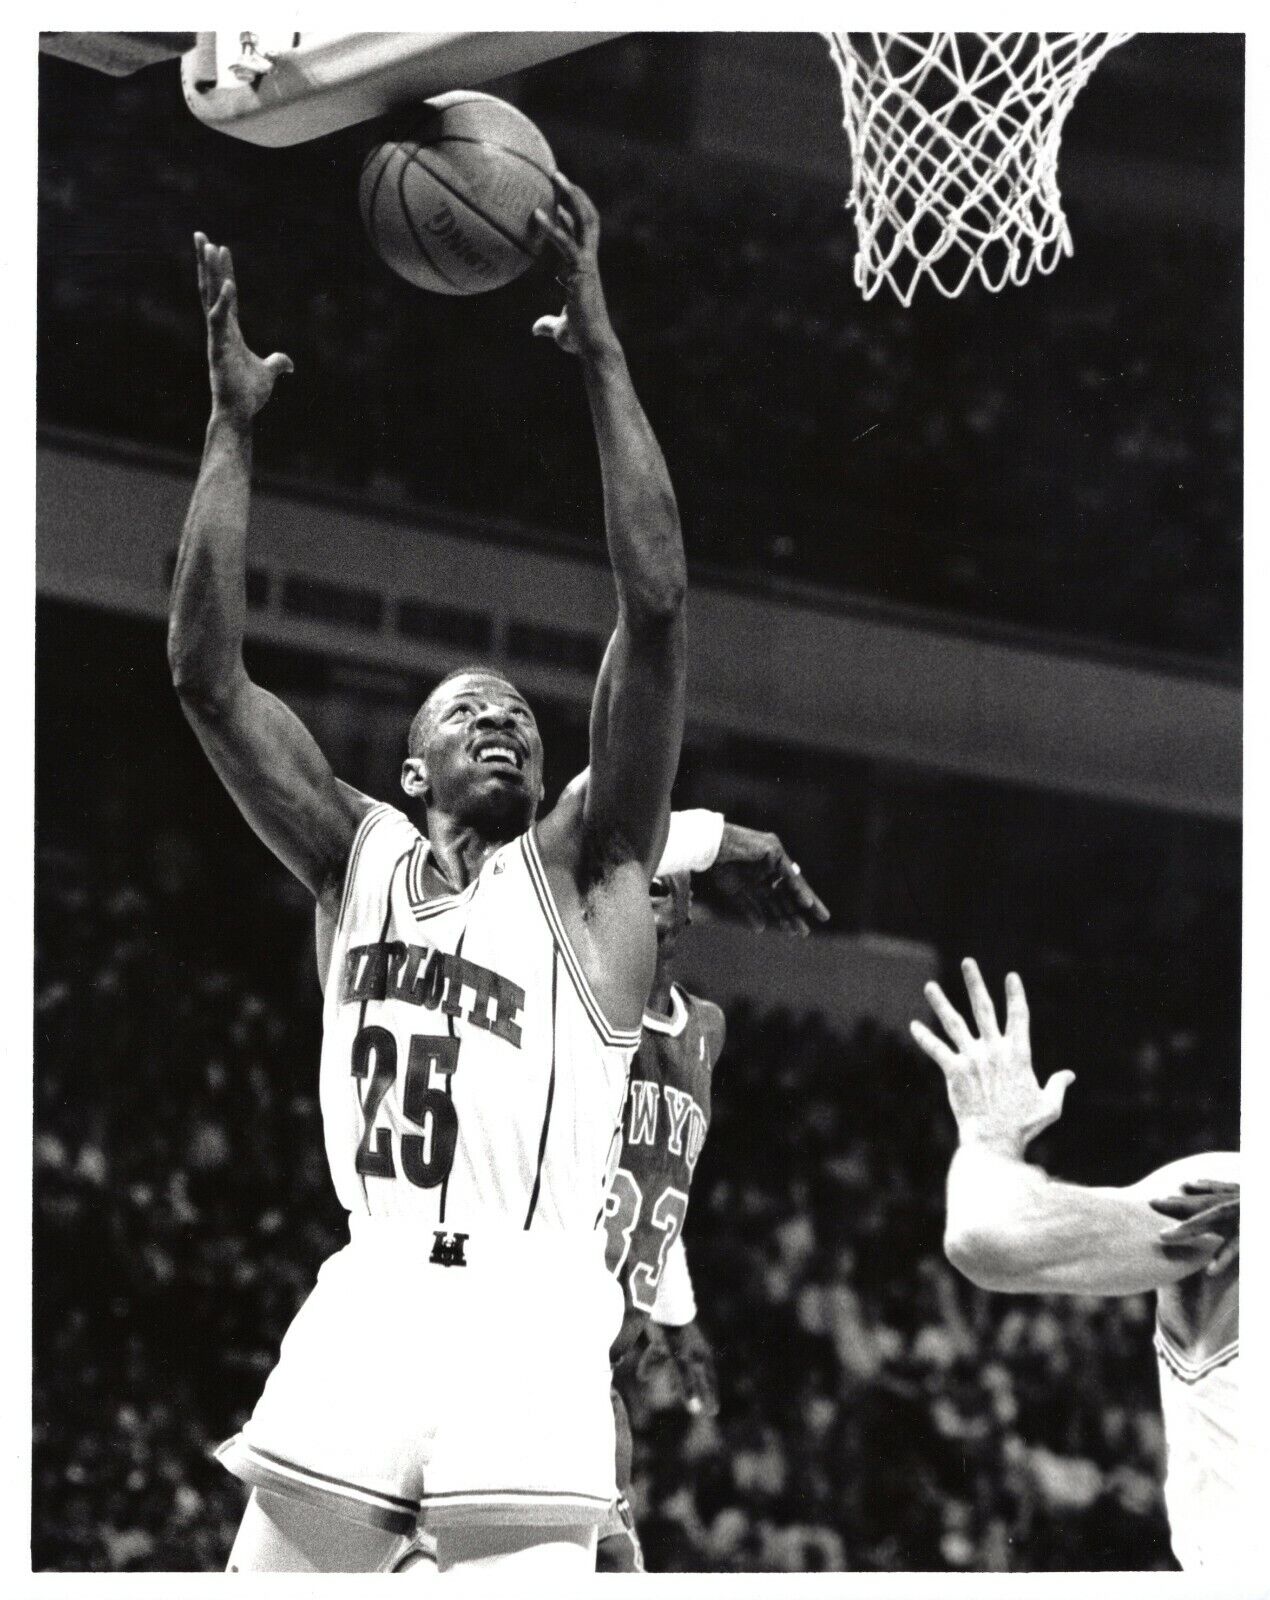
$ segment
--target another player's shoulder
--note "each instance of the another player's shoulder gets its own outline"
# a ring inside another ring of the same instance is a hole
[[[726,1020],[724,1012],[715,1002],[696,995],[676,984],[677,989],[689,1018],[701,1031],[708,1041],[712,1060],[716,1060],[722,1050],[726,1037]]]

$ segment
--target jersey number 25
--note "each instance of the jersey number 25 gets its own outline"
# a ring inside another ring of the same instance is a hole
[[[458,1133],[458,1118],[450,1094],[450,1079],[457,1066],[460,1041],[449,1036],[411,1036],[401,1103],[402,1117],[420,1130],[400,1135],[401,1173],[415,1186],[431,1189],[445,1181],[453,1165]],[[358,1080],[370,1079],[362,1095],[364,1130],[355,1156],[355,1169],[360,1176],[396,1178],[392,1129],[374,1126],[383,1100],[397,1080],[398,1048],[395,1035],[383,1027],[368,1025],[360,1030],[353,1041],[351,1071]],[[436,1087],[431,1080],[434,1071],[443,1078],[445,1089]]]

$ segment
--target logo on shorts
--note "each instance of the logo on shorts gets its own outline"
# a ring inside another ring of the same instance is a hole
[[[449,1267],[465,1267],[467,1263],[464,1248],[468,1235],[464,1233],[447,1234],[443,1231],[434,1231],[434,1244],[430,1258],[431,1263]]]

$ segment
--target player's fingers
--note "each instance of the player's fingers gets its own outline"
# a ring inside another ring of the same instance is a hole
[[[275,352],[265,359],[265,365],[275,377],[294,373],[294,364],[289,356],[281,352]]]
[[[532,328],[533,336],[554,338],[559,330],[563,322],[563,316],[545,315],[535,321]]]
[[[223,335],[229,315],[235,304],[235,286],[232,279],[221,282],[214,301],[208,312],[208,323],[213,333],[219,337]]]
[[[552,245],[568,265],[576,264],[578,256],[578,244],[562,227],[541,208],[537,208],[533,213],[533,219],[540,232]]]
[[[1208,1275],[1214,1276],[1230,1267],[1238,1259],[1240,1251],[1240,1236],[1236,1234],[1224,1244],[1214,1257],[1205,1270]]]
[[[198,289],[205,313],[209,306],[207,287],[207,273],[205,259],[208,242],[206,236],[200,232],[195,232],[194,239]]]
[[[1028,1004],[1022,980],[1017,973],[1011,972],[1006,975],[1005,983],[1006,1003],[1006,1032],[1010,1037],[1028,1042],[1030,1020]]]
[[[1075,1080],[1075,1074],[1068,1069],[1056,1073],[1048,1080],[1042,1091],[1042,1102],[1046,1110],[1047,1120],[1042,1126],[1048,1126],[1053,1122],[1058,1120],[1061,1115],[1066,1092]]]
[[[582,189],[557,170],[551,177],[559,201],[572,215],[578,240],[584,245],[589,244],[598,220],[598,213],[589,198]]]
[[[1194,1215],[1178,1221],[1164,1231],[1162,1236],[1177,1240],[1193,1237],[1207,1232],[1221,1230],[1223,1238],[1231,1226],[1237,1226],[1240,1218],[1240,1208],[1238,1202],[1225,1202],[1216,1206],[1207,1207]]]
[[[796,889],[796,881],[789,876],[788,869],[791,863],[786,862],[783,869],[779,869],[776,876],[764,881],[764,890],[772,918],[777,921],[784,931],[805,935],[810,931],[803,913],[804,909]]]
[[[961,962],[961,969],[971,1006],[981,1037],[986,1039],[1000,1037],[995,1008],[976,962],[973,958],[967,957]]]
[[[791,913],[788,909],[774,905],[772,913],[772,920],[781,932],[806,938],[810,932],[809,926],[802,917]]]
[[[805,937],[811,931],[783,879],[781,884],[771,896],[771,908],[772,916],[783,932]]]
[[[1177,1220],[1184,1220],[1195,1215],[1206,1202],[1196,1197],[1189,1197],[1180,1194],[1154,1198],[1148,1202],[1151,1208],[1161,1215]]]
[[[204,295],[204,308],[209,314],[217,299],[225,280],[221,270],[218,249],[209,243],[204,249],[202,259],[202,284]]]
[[[1238,1195],[1240,1191],[1240,1184],[1226,1181],[1199,1179],[1186,1181],[1182,1186],[1182,1193],[1196,1196],[1220,1194],[1231,1195]]]
[[[944,1042],[939,1039],[921,1021],[913,1020],[910,1024],[910,1032],[914,1040],[925,1053],[947,1074],[956,1071],[960,1065],[959,1057]]]
[[[579,226],[572,211],[558,201],[555,215],[556,219],[576,241],[578,237]]]
[[[938,983],[932,980],[925,985],[924,994],[948,1036],[959,1048],[968,1050],[973,1046],[974,1040],[963,1017],[949,1001]]]
[[[820,922],[827,922],[830,916],[828,909],[807,881],[797,863],[788,862],[788,874],[796,900],[801,911]]]
[[[1174,1259],[1195,1260],[1197,1266],[1201,1261],[1205,1264],[1226,1242],[1221,1235],[1214,1233],[1205,1233],[1181,1239],[1166,1238],[1167,1229],[1158,1238],[1159,1247]]]
[[[773,915],[771,906],[761,895],[746,889],[739,895],[739,901],[748,926],[755,931],[764,931],[775,921],[780,920]]]

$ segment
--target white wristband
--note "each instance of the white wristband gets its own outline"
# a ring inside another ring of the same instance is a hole
[[[664,1326],[683,1326],[697,1318],[697,1308],[682,1235],[675,1242],[668,1255],[661,1275],[650,1320]]]
[[[655,876],[667,876],[687,872],[697,873],[707,871],[715,864],[721,846],[725,821],[723,813],[702,809],[671,813],[666,843]]]

